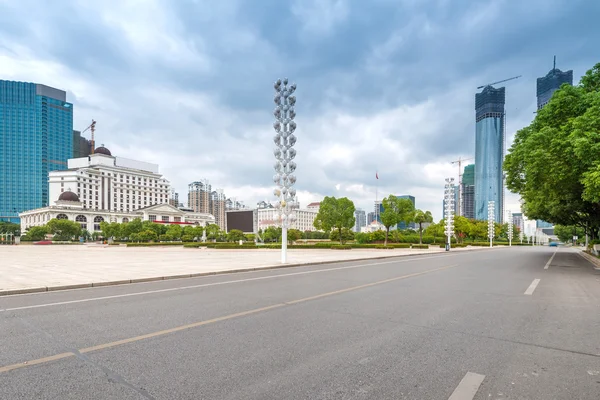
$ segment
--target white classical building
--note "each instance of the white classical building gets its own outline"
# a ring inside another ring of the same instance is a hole
[[[170,186],[169,182],[158,173],[158,165],[149,163],[112,156],[111,152],[104,147],[99,147],[90,156],[72,159],[68,159],[68,169],[49,172],[49,197],[50,201],[59,197],[62,192],[71,191],[77,195],[85,209],[112,211],[126,213],[155,204],[164,204],[169,202]]]
[[[173,224],[199,226],[204,226],[215,223],[214,217],[210,214],[185,211],[168,204],[159,204],[153,205],[133,211],[125,212],[92,209],[86,208],[75,193],[70,191],[65,191],[59,195],[58,200],[54,202],[54,205],[24,212],[19,214],[21,221],[21,231],[26,232],[30,227],[44,225],[52,219],[64,219],[77,222],[85,229],[91,233],[100,231],[100,222],[112,222],[125,223],[137,218],[142,220],[165,224]]]
[[[297,229],[301,231],[317,231],[313,224],[318,212],[318,208],[306,209],[299,209],[295,211],[297,219],[290,227],[292,229]],[[260,208],[257,210],[258,214],[258,228],[263,230],[269,227],[274,226],[274,227],[278,226],[276,219],[277,213],[277,208]]]

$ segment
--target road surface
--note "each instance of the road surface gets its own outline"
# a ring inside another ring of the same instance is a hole
[[[128,285],[4,297],[0,299],[0,399],[448,399],[457,400],[522,399],[600,399],[600,274],[574,250],[563,248],[519,248],[515,247],[302,267]]]

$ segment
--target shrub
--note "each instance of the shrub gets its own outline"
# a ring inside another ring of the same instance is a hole
[[[330,247],[332,248],[330,249],[335,250],[351,250],[352,248],[352,246],[350,245],[334,245]]]
[[[416,249],[429,249],[429,245],[427,244],[413,244],[412,243],[411,248]]]
[[[375,248],[378,249],[385,249],[392,250],[396,248],[397,247],[392,246],[376,245]]]

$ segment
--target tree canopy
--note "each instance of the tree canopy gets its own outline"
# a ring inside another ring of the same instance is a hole
[[[518,131],[504,163],[508,189],[520,195],[523,201],[523,212],[529,219],[540,219],[556,224],[586,228],[593,238],[597,238],[600,227],[600,62],[583,76],[578,86],[563,85],[537,114],[533,122],[528,126]]]
[[[390,228],[400,222],[411,222],[414,218],[414,211],[415,211],[413,203],[408,199],[399,198],[392,194],[382,200],[383,211],[380,216],[381,222],[386,229],[384,245],[387,245],[387,242]]]
[[[337,230],[339,239],[342,244],[344,240],[342,232],[343,228],[351,229],[355,223],[355,219],[354,215],[355,209],[354,203],[346,197],[336,199],[335,197],[326,197],[321,201],[318,214],[315,218],[313,225],[319,230],[329,232],[332,230]]]
[[[423,229],[422,226],[425,223],[432,223],[433,219],[432,215],[430,211],[423,211],[419,209],[414,212],[414,216],[413,219],[415,223],[419,224],[419,230],[420,240],[419,244],[422,244]]]

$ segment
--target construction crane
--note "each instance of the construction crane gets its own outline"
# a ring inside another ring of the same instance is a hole
[[[520,78],[522,76],[520,75],[518,76],[517,76],[506,79],[491,83],[487,84],[477,87],[477,89],[481,89],[485,87],[490,86],[501,83],[516,79]]]
[[[92,122],[88,127],[84,129],[81,133],[82,134],[89,130],[91,131],[91,154],[94,154],[95,146],[95,141],[94,137],[95,133],[95,129],[96,121],[94,120],[92,120]]]
[[[474,158],[473,157],[464,159],[460,157],[459,158],[459,159],[451,162],[452,165],[457,164],[458,164],[459,173],[458,176],[458,203],[456,206],[457,212],[457,216],[461,216],[461,209],[462,187],[462,177],[463,175],[462,162],[465,161],[473,160]]]

